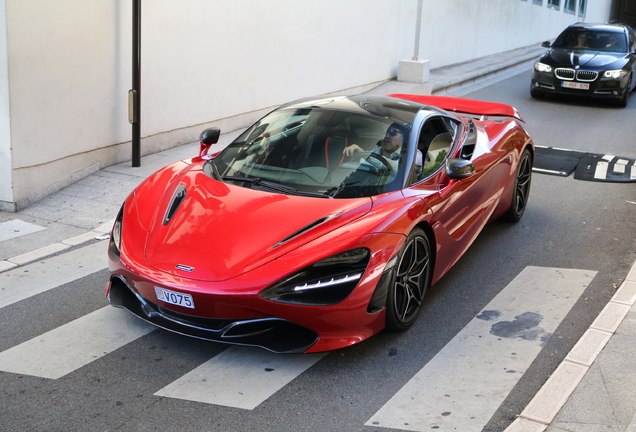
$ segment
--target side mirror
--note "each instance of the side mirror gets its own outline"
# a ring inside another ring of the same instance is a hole
[[[219,128],[212,127],[214,128],[209,128],[202,131],[199,137],[200,142],[200,146],[199,157],[207,155],[209,150],[212,145],[217,143],[219,139],[221,131]]]
[[[474,173],[475,169],[474,165],[469,161],[464,159],[452,158],[448,158],[446,161],[446,173],[450,179],[455,180],[460,180],[469,177]]]
[[[540,45],[545,48],[549,48],[551,47],[551,43],[549,41],[545,41]]]

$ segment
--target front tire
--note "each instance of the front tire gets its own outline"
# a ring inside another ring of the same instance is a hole
[[[504,219],[510,222],[518,222],[524,214],[527,204],[529,196],[531,182],[532,168],[532,156],[530,150],[526,148],[522,154],[518,164],[514,185],[513,195],[510,207],[504,217]]]
[[[542,99],[545,97],[545,93],[538,90],[536,90],[533,88],[531,88],[530,93],[531,97],[534,98],[538,99]]]
[[[618,104],[619,107],[626,107],[628,104],[632,89],[631,90],[632,81],[632,77],[631,75],[623,96],[619,101]]]
[[[392,331],[403,331],[410,327],[417,318],[426,292],[430,285],[432,273],[432,259],[430,242],[425,232],[421,228],[416,228],[408,236],[397,258],[397,262],[393,271],[393,276],[387,299],[386,328]]]

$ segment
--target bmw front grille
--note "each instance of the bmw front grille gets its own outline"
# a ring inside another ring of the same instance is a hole
[[[592,71],[586,71],[582,70],[576,71],[570,68],[556,68],[555,73],[556,77],[562,80],[566,80],[571,81],[576,77],[577,81],[588,82],[594,81],[598,76],[598,72]]]

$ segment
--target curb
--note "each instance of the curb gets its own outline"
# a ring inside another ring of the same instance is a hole
[[[451,87],[457,87],[480,80],[486,79],[490,77],[501,73],[535,59],[545,52],[545,48],[541,47],[537,47],[533,46],[527,48],[526,52],[520,54],[516,51],[512,58],[495,63],[460,74],[448,79],[435,80],[431,78],[432,83],[430,84],[431,92],[435,93]],[[449,70],[457,65],[441,67],[437,71],[431,70],[431,77],[437,74],[443,75],[445,70]],[[496,54],[485,58],[496,58]],[[472,62],[468,62],[463,65],[470,65]],[[484,58],[478,61],[483,62]]]

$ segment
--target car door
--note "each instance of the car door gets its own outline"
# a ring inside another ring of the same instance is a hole
[[[450,268],[470,245],[488,221],[496,201],[496,195],[492,189],[492,167],[497,164],[498,155],[490,153],[490,143],[485,130],[470,119],[460,123],[451,118],[443,119],[446,126],[446,133],[453,135],[453,140],[439,170],[432,174],[431,177],[413,186],[414,189],[428,190],[432,187],[436,188],[436,194],[425,196],[432,211],[431,225],[436,235],[438,244],[443,245],[438,249],[438,262],[440,266],[435,273],[443,273]],[[463,159],[471,162],[475,169],[474,173],[467,178],[459,179],[450,178],[445,169],[447,157]],[[435,140],[433,136],[431,150],[436,151]],[[430,128],[423,127],[422,131],[425,135]]]

